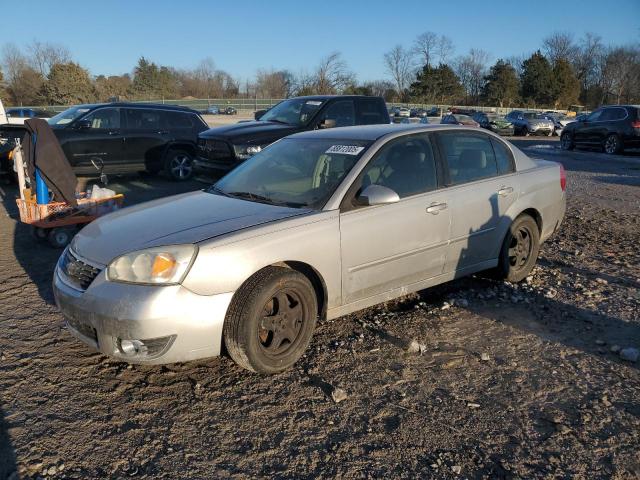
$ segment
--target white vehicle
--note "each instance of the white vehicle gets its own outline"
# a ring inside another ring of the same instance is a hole
[[[1,100],[0,101],[0,125],[2,125],[8,123],[7,117],[5,112],[4,107]]]
[[[44,110],[27,107],[12,107],[5,110],[7,121],[3,123],[18,124],[24,124],[25,120],[32,118],[47,118],[52,117],[50,113]]]

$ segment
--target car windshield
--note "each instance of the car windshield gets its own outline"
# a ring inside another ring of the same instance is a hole
[[[253,201],[299,208],[307,208],[318,209],[322,207],[368,147],[371,142],[358,140],[331,139],[290,138],[278,141],[249,159],[209,188],[209,192]]]
[[[455,114],[454,116],[457,121],[462,122],[464,121],[469,122],[473,121],[473,119],[467,115],[461,114]]]
[[[47,120],[48,123],[53,126],[58,125],[63,125],[68,124],[85,113],[89,112],[90,108],[86,107],[72,107],[52,117]]]
[[[323,100],[295,99],[292,99],[281,102],[270,109],[259,119],[262,121],[269,121],[293,125],[302,125],[307,123],[317,112],[324,102]]]
[[[525,119],[545,119],[545,116],[539,113],[535,112],[526,112],[523,114]]]
[[[505,117],[497,114],[487,114],[487,116],[488,120],[492,122],[499,121],[505,121]]]

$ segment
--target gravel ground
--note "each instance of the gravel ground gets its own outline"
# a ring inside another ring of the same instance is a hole
[[[269,378],[242,371],[226,357],[160,367],[126,366],[91,351],[66,333],[63,320],[53,304],[50,280],[58,252],[35,245],[25,227],[15,221],[14,189],[3,187],[4,207],[0,211],[0,327],[0,478],[324,478],[640,478],[640,363],[622,360],[620,350],[640,346],[640,253],[637,243],[640,226],[640,156],[607,157],[597,152],[562,152],[548,139],[515,140],[530,154],[563,162],[568,172],[568,212],[560,233],[543,245],[538,266],[524,284],[513,286],[478,276],[453,282],[320,325],[307,355],[290,371]],[[160,178],[118,179],[114,188],[125,192],[129,203],[201,187],[197,182],[178,186]]]

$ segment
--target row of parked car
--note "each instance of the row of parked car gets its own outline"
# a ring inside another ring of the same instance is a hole
[[[172,179],[180,181],[190,178],[195,171],[229,170],[277,140],[294,133],[311,130],[360,125],[387,124],[392,122],[384,101],[381,97],[346,96],[313,96],[292,98],[281,102],[268,110],[256,112],[255,121],[245,121],[210,129],[199,112],[187,107],[132,103],[112,103],[75,106],[47,119],[71,165],[78,174],[94,174],[98,158],[106,173],[124,173],[140,171],[155,173],[163,171]],[[552,112],[542,113],[514,110],[504,117],[495,113],[468,111],[457,109],[443,114],[439,123],[480,127],[501,135],[561,135],[561,147],[568,150],[578,146],[601,147],[606,153],[618,153],[628,147],[640,147],[640,119],[637,106],[607,106],[575,119],[561,118]],[[11,173],[13,169],[8,153],[13,142],[25,134],[24,126],[17,122],[0,126],[0,173]],[[430,123],[430,116],[444,113],[430,109],[413,114],[422,115],[419,123]],[[401,123],[411,123],[410,117],[404,117]]]

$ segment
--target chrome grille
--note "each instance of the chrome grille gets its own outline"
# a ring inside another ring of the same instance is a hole
[[[80,260],[72,253],[70,249],[67,249],[62,259],[61,258],[60,268],[67,278],[84,291],[90,285],[101,270]]]

